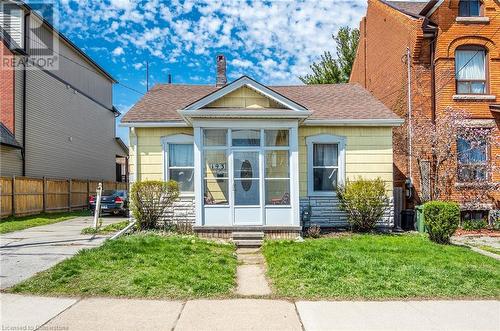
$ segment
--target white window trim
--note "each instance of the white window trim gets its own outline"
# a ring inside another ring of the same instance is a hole
[[[344,185],[345,181],[345,159],[346,137],[342,136],[333,135],[327,134],[319,134],[321,135],[310,136],[306,138],[307,152],[307,157],[308,161],[307,166],[307,178],[308,196],[336,196],[336,191],[327,192],[321,191],[314,191],[314,182],[313,159],[313,144],[338,144],[338,178],[337,185]]]
[[[164,136],[160,139],[163,149],[163,154],[162,152],[163,160],[163,180],[166,181],[170,180],[169,169],[169,144],[179,144],[194,145],[194,137],[190,135],[182,134],[175,134],[177,135]],[[195,182],[194,183],[194,187],[193,192],[180,192],[180,197],[194,197],[196,188],[196,181],[194,177]],[[194,163],[192,167],[181,167],[184,168],[194,168]]]

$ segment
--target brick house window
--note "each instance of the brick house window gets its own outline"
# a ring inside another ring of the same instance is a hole
[[[480,16],[481,14],[481,1],[479,0],[460,0],[459,3],[459,15],[457,16],[464,17],[471,17]]]
[[[459,137],[457,143],[458,169],[458,178],[460,182],[483,182],[488,180],[488,145],[485,138],[471,138]]]
[[[486,92],[487,81],[486,64],[486,51],[484,48],[471,46],[465,46],[467,47],[462,47],[456,50],[455,55],[455,64],[456,86],[458,94],[485,94]]]

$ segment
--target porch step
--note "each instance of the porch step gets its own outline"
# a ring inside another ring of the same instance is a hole
[[[232,231],[232,239],[234,243],[235,243],[237,247],[256,248],[261,247],[263,243],[264,236],[264,232],[260,231]]]
[[[250,232],[244,231],[246,232],[240,231],[236,231],[232,233],[232,238],[236,240],[237,239],[263,239],[264,235],[264,232],[258,231],[254,232]]]
[[[252,240],[246,240],[236,239],[238,240],[233,240],[233,241],[238,248],[258,248],[262,246],[263,242],[263,240],[256,239]]]

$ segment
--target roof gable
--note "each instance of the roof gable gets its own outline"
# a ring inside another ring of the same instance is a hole
[[[285,108],[284,106],[272,99],[246,86],[243,86],[239,88],[214,101],[203,108],[238,108],[253,109],[272,108],[276,109]]]
[[[190,104],[183,109],[185,111],[195,111],[207,107],[214,104],[219,100],[233,92],[245,87],[250,89],[282,106],[279,107],[296,111],[308,111],[305,107],[267,87],[250,78],[247,76],[243,76],[238,79],[207,95],[200,99]]]

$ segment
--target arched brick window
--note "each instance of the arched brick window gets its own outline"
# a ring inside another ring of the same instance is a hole
[[[487,52],[485,48],[480,46],[474,46],[462,46],[456,49],[455,54],[455,68],[456,86],[457,94],[487,94],[487,65],[486,56]]]
[[[482,4],[480,0],[460,0],[459,3],[459,11],[458,16],[463,17],[470,17],[481,16],[482,9],[481,6]]]

